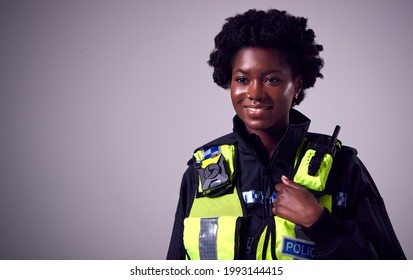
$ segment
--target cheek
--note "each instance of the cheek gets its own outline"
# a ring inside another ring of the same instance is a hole
[[[230,94],[232,106],[235,113],[241,117],[243,113],[242,110],[243,109],[241,105],[240,105],[242,102],[242,98],[240,94],[238,94],[231,90],[231,96]]]
[[[238,103],[242,98],[242,92],[239,88],[235,87],[231,87],[230,92],[230,94],[231,100],[234,105]]]
[[[288,103],[288,104],[292,103],[292,101],[295,95],[295,89],[293,85],[291,84],[290,84],[280,93],[282,94],[276,95],[279,97],[280,101],[285,101],[282,103]]]
[[[286,96],[287,94],[290,98],[294,98],[296,92],[296,88],[293,82],[289,83],[289,84],[286,91]]]

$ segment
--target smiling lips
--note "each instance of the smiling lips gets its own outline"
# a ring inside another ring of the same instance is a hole
[[[256,116],[257,116],[264,113],[269,110],[272,109],[272,106],[258,105],[246,105],[248,106],[243,106],[249,114]]]

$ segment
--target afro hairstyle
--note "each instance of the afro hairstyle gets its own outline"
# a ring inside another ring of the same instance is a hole
[[[271,9],[267,11],[259,11],[252,8],[246,12],[226,19],[221,31],[215,36],[215,49],[211,52],[208,64],[214,69],[213,74],[214,82],[219,86],[225,89],[230,89],[232,66],[233,60],[237,52],[244,47],[255,47],[274,48],[281,52],[284,60],[291,68],[294,77],[300,77],[302,81],[302,88],[298,96],[293,102],[293,106],[299,104],[304,98],[306,93],[305,90],[314,86],[317,78],[324,78],[320,71],[324,65],[324,60],[318,55],[324,48],[315,42],[315,32],[311,29],[307,28],[307,19],[302,17],[297,17],[289,14],[285,11],[280,11],[275,9]]]

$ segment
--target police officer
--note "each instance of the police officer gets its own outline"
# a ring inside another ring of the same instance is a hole
[[[167,258],[172,259],[406,259],[391,224],[382,198],[366,168],[357,156],[357,151],[335,139],[337,135],[329,136],[308,132],[310,120],[294,108],[303,101],[307,89],[313,87],[317,79],[322,77],[323,60],[320,56],[323,47],[316,43],[314,30],[307,28],[307,19],[291,15],[284,11],[272,9],[267,11],[251,10],[228,19],[215,39],[215,48],[210,55],[209,64],[214,69],[213,78],[216,84],[229,90],[235,113],[233,131],[196,149],[183,177],[173,230]]]

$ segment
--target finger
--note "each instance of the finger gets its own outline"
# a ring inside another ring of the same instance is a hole
[[[276,216],[278,216],[283,218],[285,217],[284,213],[285,215],[286,208],[283,206],[279,205],[276,203],[275,202],[271,210],[273,215]]]
[[[285,184],[281,183],[277,183],[275,186],[276,191],[279,192],[286,187]]]
[[[298,189],[302,189],[303,187],[301,186],[289,179],[284,175],[282,175],[281,179],[284,184],[293,188]]]
[[[272,209],[272,214],[275,216],[277,216],[277,212],[274,206]]]
[[[280,206],[281,207],[283,206],[278,205],[281,203],[276,199],[275,199],[272,206],[272,212],[274,215],[278,215],[279,213]]]

